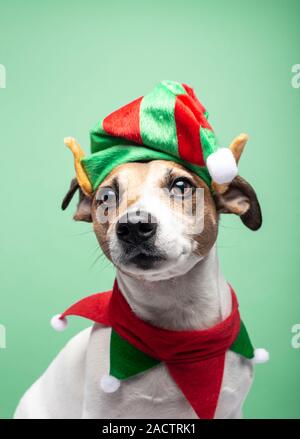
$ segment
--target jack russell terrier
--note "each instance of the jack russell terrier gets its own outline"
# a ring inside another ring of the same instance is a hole
[[[267,352],[260,349],[254,351],[245,327],[240,319],[236,295],[221,273],[216,246],[220,213],[235,213],[249,229],[257,230],[262,224],[261,210],[254,189],[237,174],[237,164],[247,139],[247,135],[239,135],[228,148],[218,148],[204,108],[189,86],[171,81],[163,81],[152,92],[109,115],[91,131],[92,155],[86,158],[78,143],[70,137],[65,142],[74,154],[76,175],[63,202],[63,210],[67,207],[75,193],[79,190],[79,201],[74,220],[92,222],[97,239],[103,252],[116,268],[114,291],[97,294],[82,300],[51,321],[58,330],[65,329],[68,315],[87,317],[95,322],[93,326],[81,332],[69,341],[44,373],[23,396],[16,410],[15,418],[170,418],[241,418],[244,400],[252,383],[254,358],[260,363],[268,358]]]

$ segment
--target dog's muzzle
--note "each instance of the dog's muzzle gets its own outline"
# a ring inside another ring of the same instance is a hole
[[[125,265],[132,264],[141,269],[145,270],[149,269],[166,258],[162,251],[157,248],[155,244],[158,226],[157,219],[147,211],[138,211],[128,213],[121,217],[116,225],[116,233],[118,240],[121,245],[121,255],[120,259],[121,263]]]

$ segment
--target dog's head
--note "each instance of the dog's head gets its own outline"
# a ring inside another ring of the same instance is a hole
[[[242,177],[236,177],[222,194],[216,192],[212,194],[205,182],[195,174],[175,162],[160,160],[147,162],[137,162],[120,165],[106,177],[91,197],[84,196],[75,178],[62,204],[63,210],[67,207],[77,189],[81,192],[74,220],[92,222],[97,239],[107,258],[120,270],[132,276],[149,280],[165,279],[181,275],[187,272],[210,251],[216,240],[218,229],[218,221],[220,213],[233,213],[239,216],[245,225],[252,230],[259,229],[262,221],[260,206],[253,188]]]

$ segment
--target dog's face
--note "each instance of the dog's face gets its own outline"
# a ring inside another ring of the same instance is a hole
[[[74,218],[78,220],[92,221],[96,236],[103,251],[109,260],[120,270],[132,276],[149,280],[157,280],[166,279],[184,274],[208,253],[214,244],[217,236],[219,212],[233,212],[239,215],[247,226],[256,230],[261,224],[260,209],[254,192],[250,185],[239,177],[234,180],[226,194],[213,196],[204,181],[195,174],[180,165],[170,161],[157,160],[148,162],[128,163],[117,167],[101,184],[90,200],[81,193],[77,212]],[[68,204],[76,189],[76,183],[73,183],[65,199],[64,208]]]
[[[200,259],[207,253],[214,243],[217,235],[217,215],[215,205],[208,188],[202,180],[176,163],[165,161],[154,161],[146,163],[131,163],[120,166],[105,179],[96,192],[92,205],[92,216],[95,232],[100,245],[107,257],[121,270],[129,274],[150,279],[159,279],[171,277],[185,273]]]

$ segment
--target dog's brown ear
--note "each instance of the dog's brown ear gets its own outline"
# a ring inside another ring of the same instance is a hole
[[[248,182],[239,176],[237,176],[229,185],[227,189],[224,193],[215,192],[214,196],[218,213],[233,213],[240,216],[242,221],[249,229],[254,230],[259,229],[262,223],[262,216],[260,206],[255,191]]]
[[[79,201],[77,205],[77,210],[73,217],[75,221],[79,221],[92,222],[91,211],[91,207],[92,201],[89,197],[84,194],[79,185],[75,177],[71,182],[70,187],[62,202],[61,209],[65,210],[68,206],[76,192],[79,191]]]

